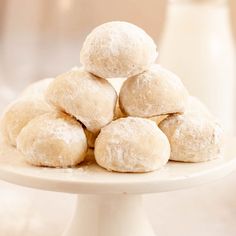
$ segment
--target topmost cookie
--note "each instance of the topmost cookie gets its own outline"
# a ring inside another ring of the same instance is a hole
[[[83,45],[80,55],[80,61],[86,70],[100,77],[105,78],[128,77],[141,73],[151,64],[156,60],[158,54],[155,43],[149,35],[142,29],[130,23],[118,21],[113,21],[101,25],[95,28],[87,37]]]

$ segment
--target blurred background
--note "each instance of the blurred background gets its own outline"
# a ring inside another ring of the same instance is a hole
[[[53,77],[79,64],[79,52],[86,35],[96,26],[107,21],[116,20],[124,20],[138,25],[153,37],[157,44],[159,53],[158,62],[174,72],[181,78],[191,94],[200,98],[219,119],[227,134],[235,134],[236,95],[235,50],[236,28],[236,1],[232,0],[141,0],[137,1],[133,0],[49,0],[0,0],[0,114],[5,105],[15,98],[26,85],[40,79],[47,77]],[[161,235],[186,235],[193,236],[197,235],[232,236],[236,235],[236,203],[235,199],[236,193],[235,187],[236,177],[235,173],[216,183],[188,190],[145,196],[145,206],[156,231]],[[28,189],[0,182],[0,235],[52,236],[60,235],[73,211],[75,200],[73,195],[46,192]]]

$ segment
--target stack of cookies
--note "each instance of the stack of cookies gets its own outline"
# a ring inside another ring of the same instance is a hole
[[[127,172],[147,172],[156,170],[162,167],[170,160],[186,162],[198,162],[211,160],[221,156],[222,132],[219,125],[209,111],[198,99],[191,97],[179,78],[173,73],[155,63],[158,55],[155,43],[147,33],[135,25],[125,22],[109,22],[95,28],[87,37],[83,45],[80,56],[82,67],[73,69],[53,79],[45,79],[29,86],[22,94],[20,98],[6,109],[1,122],[1,131],[3,139],[7,144],[14,146],[23,153],[27,162],[37,166],[60,167],[70,167],[75,166],[82,162],[85,158],[88,148],[93,148],[97,164],[110,171]],[[118,89],[111,84],[119,83],[121,77],[124,82]]]

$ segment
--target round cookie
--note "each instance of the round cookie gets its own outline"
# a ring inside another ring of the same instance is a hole
[[[158,54],[156,49],[156,45],[150,36],[143,30],[135,25],[126,22],[118,21],[113,21],[101,25],[95,28],[87,37],[82,47],[80,55],[80,61],[86,70],[100,77],[105,78],[128,77],[141,73],[156,60]]]
[[[167,138],[152,120],[135,117],[128,117],[126,118],[122,118],[112,122],[107,126],[102,129],[95,142],[95,158],[98,164],[109,171],[128,172],[146,172],[153,171],[160,168],[166,164],[169,158],[170,152],[170,146]]]
[[[10,145],[15,146],[16,146],[16,139],[20,132],[23,127],[30,121],[36,117],[45,113],[50,112],[53,110],[51,106],[41,99],[20,99],[13,102],[13,103],[8,106],[3,114],[0,125],[1,134],[4,142]]]
[[[32,97],[40,98],[44,99],[45,97],[45,92],[50,84],[54,79],[55,78],[47,78],[40,80],[33,83],[29,85],[25,88],[21,94],[22,99],[23,98]]]
[[[82,68],[78,69],[74,69],[62,75],[59,75],[50,85],[46,93],[46,99],[60,110],[64,111],[69,114],[73,116],[78,120],[90,131],[94,133],[98,132],[102,127],[106,125],[113,120],[117,99],[117,95],[114,89],[107,80],[97,77],[87,72]]]
[[[21,151],[24,155],[27,162],[31,164],[36,166],[59,167],[67,167],[74,166],[78,164],[84,160],[87,150],[87,142],[86,137],[81,124],[71,117],[65,114],[58,112],[53,113],[49,113],[36,118],[29,122],[22,130],[19,135],[17,139],[17,149]]]
[[[120,106],[123,112],[128,115],[132,116],[145,117],[149,117],[168,114],[175,113],[180,113],[184,111],[188,101],[188,93],[181,81],[176,75],[158,65],[153,65],[146,71],[141,74],[128,78],[124,83],[121,89],[120,94],[119,100]]]
[[[211,160],[217,158],[221,156],[222,142],[222,131],[219,125],[212,117],[200,110],[198,112],[195,110],[193,111],[187,111],[183,114],[175,114],[170,116],[161,122],[159,126],[161,130],[165,133],[169,140],[171,147],[171,151],[170,160],[180,161],[185,162],[201,162]]]

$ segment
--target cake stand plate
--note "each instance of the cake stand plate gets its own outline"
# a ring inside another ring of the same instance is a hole
[[[65,168],[67,169],[34,167],[25,163],[24,158],[20,153],[13,148],[0,143],[0,179],[16,184],[39,189],[78,194],[78,199],[74,214],[62,236],[153,236],[155,235],[143,209],[141,195],[144,194],[171,191],[185,188],[189,188],[221,178],[233,171],[236,167],[236,138],[228,138],[225,143],[224,158],[212,161],[201,163],[190,163],[170,162],[160,170],[153,172],[141,174],[130,174],[109,172],[101,168],[95,163],[92,152],[88,153],[86,160],[83,164],[75,168]]]

